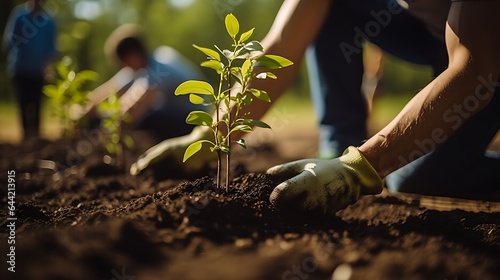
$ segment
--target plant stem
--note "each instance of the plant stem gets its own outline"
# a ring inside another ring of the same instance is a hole
[[[224,76],[224,72],[221,72],[220,77],[218,93],[217,93],[215,106],[216,114],[216,121],[214,137],[214,141],[216,145],[217,154],[218,158],[217,163],[217,172],[216,185],[218,189],[221,189],[221,174],[222,156],[220,146],[221,148],[221,143],[219,143],[219,139],[218,134],[219,134],[220,114],[220,99],[222,88]]]
[[[226,153],[226,191],[228,194],[229,189],[229,185],[230,163],[230,152]],[[230,148],[230,144],[231,144],[229,131],[230,131],[231,128],[230,123],[231,117],[230,106],[228,106],[228,121],[227,119],[228,123],[227,127],[228,131],[226,142],[227,140],[227,146],[229,150]],[[229,95],[230,97],[230,93],[229,91]]]
[[[229,150],[227,154],[226,155],[226,193],[229,193],[229,188],[230,166],[230,149],[231,141],[230,132],[232,127],[231,118],[231,87],[232,83],[231,78],[231,69],[233,61],[233,59],[229,59],[228,64],[228,68],[229,70],[227,76],[228,101],[226,102],[227,118],[227,124],[226,122],[227,130],[227,135],[226,140],[227,146]],[[235,46],[233,53],[236,53],[238,46],[238,45],[235,39],[233,39]]]
[[[228,152],[226,155],[226,193],[229,193],[229,178],[230,170],[229,172],[230,166],[230,155]]]
[[[219,149],[217,149],[218,160],[217,165],[217,173],[216,184],[218,189],[221,189],[221,184],[220,186],[221,178],[221,164],[222,160],[221,156],[221,150]]]
[[[123,147],[121,141],[122,132],[121,125],[121,116],[119,111],[115,112],[115,114],[116,119],[115,122],[115,125],[118,138],[117,145],[117,155],[116,153],[117,161],[117,167],[121,170],[124,166],[124,154]]]

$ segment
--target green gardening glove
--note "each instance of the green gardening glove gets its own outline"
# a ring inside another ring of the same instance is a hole
[[[280,183],[273,191],[270,196],[270,202],[280,208],[294,208],[309,211],[318,211],[327,215],[332,215],[337,211],[346,207],[354,203],[359,199],[361,195],[378,194],[382,191],[382,183],[381,179],[375,170],[361,153],[354,147],[348,147],[342,156],[331,160],[315,159],[311,159],[301,160],[276,166],[267,170],[268,174],[281,178],[287,178],[285,182]]]

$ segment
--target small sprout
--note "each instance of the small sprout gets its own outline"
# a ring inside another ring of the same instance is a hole
[[[263,90],[252,88],[250,83],[254,78],[261,79],[277,79],[276,75],[270,72],[254,73],[255,67],[260,67],[270,69],[279,69],[294,64],[289,60],[277,55],[265,55],[261,43],[257,41],[249,41],[254,31],[254,28],[242,33],[239,37],[240,25],[236,17],[232,14],[228,14],[225,19],[226,31],[232,39],[232,50],[220,49],[217,45],[214,49],[193,45],[197,49],[206,55],[206,61],[202,62],[201,66],[214,70],[219,76],[219,84],[216,91],[208,82],[192,80],[183,83],[175,90],[175,95],[188,95],[191,103],[195,104],[214,105],[216,112],[215,119],[207,113],[202,111],[193,111],[186,117],[186,123],[209,127],[213,134],[213,140],[202,139],[193,143],[185,150],[183,161],[185,161],[202,149],[203,144],[208,144],[212,152],[217,152],[218,157],[217,186],[221,188],[221,175],[222,153],[226,154],[226,191],[229,186],[229,169],[231,149],[230,145],[234,142],[244,148],[248,147],[243,139],[231,142],[231,134],[238,132],[251,132],[253,127],[270,128],[269,125],[259,120],[244,118],[249,114],[241,112],[243,107],[249,105],[254,101],[253,97],[266,102],[272,102],[267,92]],[[234,82],[239,86],[237,91],[232,88]],[[230,111],[233,104],[234,114]]]
[[[96,81],[99,75],[95,72],[90,70],[85,70],[78,72],[75,71],[72,66],[72,60],[68,57],[64,57],[61,61],[56,64],[57,79],[55,83],[44,86],[43,91],[48,98],[55,116],[57,116],[62,124],[65,136],[74,137],[81,122],[81,119],[83,108],[87,102],[87,96],[89,91],[82,89],[85,83]]]
[[[116,166],[120,168],[124,166],[124,160],[123,147],[130,148],[134,147],[134,141],[130,136],[122,133],[122,123],[126,122],[130,122],[131,118],[129,114],[122,114],[121,110],[120,101],[116,93],[114,93],[98,105],[97,109],[104,117],[101,122],[101,126],[105,129],[107,133],[103,139],[103,144],[109,154],[115,157]]]

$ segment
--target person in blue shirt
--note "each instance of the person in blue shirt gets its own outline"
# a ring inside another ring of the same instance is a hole
[[[185,119],[189,112],[196,110],[206,110],[206,107],[191,104],[186,96],[174,96],[175,89],[183,82],[191,79],[202,80],[206,79],[194,64],[177,51],[169,46],[161,46],[157,48],[150,54],[145,47],[139,27],[133,24],[127,24],[117,28],[109,37],[105,45],[105,51],[108,56],[114,59],[121,69],[110,79],[94,90],[89,96],[89,102],[83,112],[89,115],[95,115],[94,107],[113,93],[119,93],[122,113],[129,113],[132,118],[132,128],[149,132],[158,140],[162,140],[186,134],[192,130],[193,126],[185,124]]]
[[[3,46],[7,54],[8,69],[8,73],[16,93],[20,109],[22,124],[24,132],[24,138],[38,136],[40,124],[40,105],[42,93],[42,88],[44,84],[44,74],[47,67],[51,61],[57,54],[56,45],[56,25],[54,20],[50,13],[43,8],[44,0],[31,0],[14,8],[7,23],[3,38]]]

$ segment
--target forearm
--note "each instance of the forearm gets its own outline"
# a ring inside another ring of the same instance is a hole
[[[360,150],[372,164],[382,178],[388,174],[434,149],[449,138],[465,121],[485,107],[490,101],[494,94],[481,87],[481,77],[487,77],[474,71],[468,71],[457,73],[450,70],[444,72],[410,101],[396,118],[378,133],[361,146]]]
[[[124,67],[118,71],[115,75],[105,82],[89,93],[88,97],[88,101],[84,109],[84,113],[87,115],[91,115],[95,113],[95,106],[106,99],[113,94],[116,93],[120,96],[127,91],[127,82],[133,82],[133,72],[129,67]]]
[[[287,89],[291,84],[299,71],[301,63],[304,57],[306,48],[313,42],[321,28],[328,14],[332,0],[317,0],[313,1],[299,0],[287,0],[282,5],[270,30],[262,42],[266,54],[276,54],[291,60],[294,64],[286,68],[273,71],[278,77],[278,80],[267,79],[263,80],[255,79],[250,86],[267,91],[273,101],[278,99]],[[257,118],[261,118],[269,108],[270,104],[268,103],[264,105],[260,104],[251,110],[252,114]]]
[[[434,149],[445,141],[471,117],[488,105],[493,96],[500,72],[500,57],[498,53],[500,46],[500,41],[497,36],[491,36],[500,25],[500,21],[494,11],[498,11],[498,2],[464,2],[453,4],[448,20],[446,40],[450,61],[448,69],[415,96],[392,122],[362,145],[359,149],[374,167],[382,178],[398,168]]]
[[[120,97],[120,108],[122,114],[129,113],[134,119],[141,115],[150,108],[154,100],[154,92],[148,89],[148,83],[146,78],[140,78],[135,80],[131,87]]]
[[[112,80],[109,80],[98,87],[89,93],[88,100],[83,111],[83,114],[86,115],[92,114],[94,110],[95,106],[106,99],[112,94],[117,92],[117,88],[114,84]]]
[[[256,79],[251,82],[249,87],[259,89],[266,91],[272,101],[277,100],[287,89],[292,83],[300,68],[300,63],[304,56],[306,48],[313,42],[323,23],[328,13],[331,0],[317,0],[313,1],[299,0],[286,0],[281,7],[270,30],[261,42],[264,48],[265,54],[274,54],[282,56],[294,62],[294,64],[283,69],[271,70],[266,70],[274,73],[279,79]],[[262,118],[271,106],[271,103],[264,102],[257,100],[244,109],[250,113],[251,118],[256,119]],[[219,113],[223,114],[228,111],[223,108]],[[254,69],[257,73],[262,69]],[[235,135],[236,138],[241,135]]]

